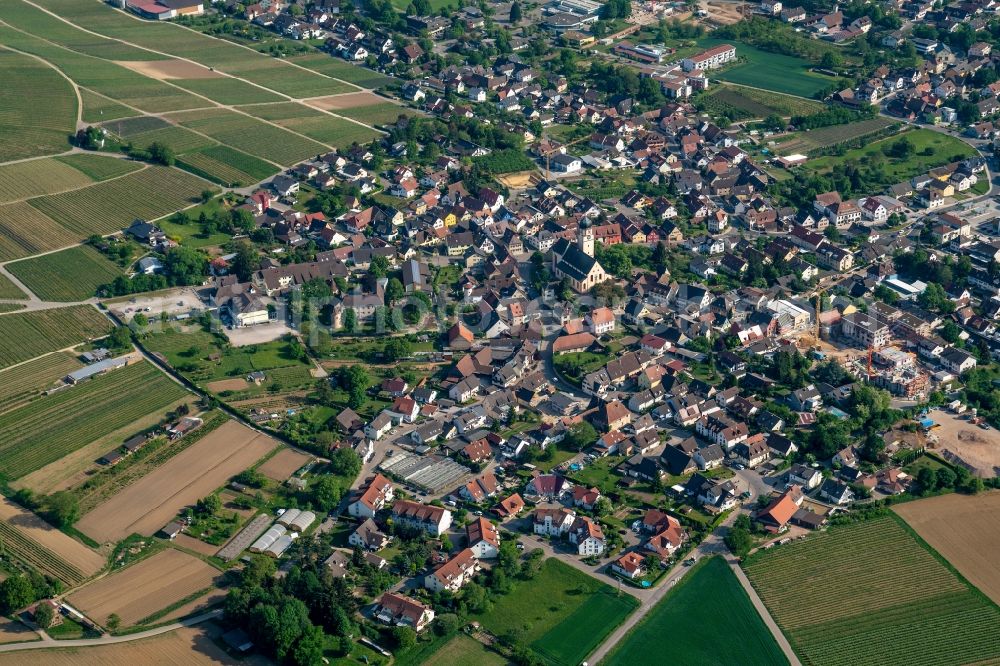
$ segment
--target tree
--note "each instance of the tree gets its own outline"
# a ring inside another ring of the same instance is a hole
[[[383,352],[388,362],[395,362],[404,359],[410,356],[411,352],[411,345],[405,338],[399,337],[392,337],[385,344]]]
[[[353,308],[347,308],[344,313],[343,322],[344,329],[350,332],[356,332],[358,323],[356,313]]]
[[[593,511],[596,516],[601,517],[609,515],[613,512],[614,508],[610,500],[606,497],[601,496],[595,504]]]
[[[390,268],[390,264],[387,258],[381,255],[378,255],[372,258],[369,269],[369,273],[376,278],[380,278],[385,277],[388,273]]]
[[[926,494],[932,492],[936,488],[937,478],[934,470],[928,467],[922,467],[918,472],[917,477],[917,481],[921,492]]]
[[[397,301],[405,297],[405,289],[401,281],[397,278],[393,277],[388,282],[385,289],[385,301],[387,305],[391,305]]]
[[[343,494],[343,490],[335,477],[328,475],[323,475],[313,480],[310,489],[311,497],[316,507],[322,511],[329,512],[336,508]]]
[[[9,614],[23,608],[36,599],[36,593],[32,584],[28,577],[24,575],[14,575],[0,582],[0,613]]]
[[[59,491],[47,497],[44,503],[44,517],[58,527],[67,527],[72,525],[76,521],[79,516],[79,506],[75,495],[68,491]]]
[[[348,406],[355,410],[363,405],[366,399],[366,392],[371,383],[371,379],[364,366],[360,365],[344,366],[338,371],[338,379],[348,393]]]
[[[231,264],[233,271],[237,276],[241,282],[249,281],[253,273],[259,268],[260,264],[258,254],[251,244],[245,241],[237,243],[235,255]]]
[[[725,544],[733,554],[742,559],[747,555],[753,546],[754,541],[749,528],[737,522],[728,531],[724,539]]]
[[[106,621],[106,627],[112,632],[116,631],[119,628],[121,621],[120,617],[115,613],[110,614]]]
[[[265,581],[273,577],[276,571],[276,565],[274,559],[265,555],[251,554],[249,560],[244,567],[241,573],[241,584],[245,587],[250,588],[259,586]]]
[[[826,69],[835,70],[841,66],[841,59],[839,55],[830,51],[826,51],[821,58],[819,62],[819,67]]]
[[[220,497],[214,493],[196,501],[195,512],[206,515],[214,515],[222,509],[222,501]]]
[[[362,461],[359,455],[353,450],[349,448],[338,448],[331,456],[330,469],[335,475],[353,478],[361,471],[362,465]]]
[[[310,624],[303,631],[292,652],[291,661],[297,666],[318,666],[325,663],[324,654],[326,643],[326,636],[322,628]]]
[[[573,449],[579,451],[596,443],[598,436],[596,429],[587,421],[582,421],[572,426],[566,437],[566,441],[568,446]]]
[[[109,348],[116,350],[122,350],[131,347],[131,338],[130,329],[126,326],[117,326],[112,331],[107,341]]]
[[[202,277],[207,273],[208,261],[207,256],[200,252],[191,248],[183,246],[179,246],[167,250],[164,261],[164,272],[172,286],[183,286],[202,282]]]
[[[175,162],[175,155],[172,149],[168,146],[160,142],[155,142],[150,144],[147,150],[150,156],[150,160],[156,163],[166,166],[173,166]]]
[[[520,3],[516,0],[512,4],[510,10],[509,18],[510,22],[515,24],[522,19],[522,9]]]
[[[34,621],[41,629],[46,629],[50,627],[55,616],[52,606],[47,603],[41,603],[37,605],[34,615]]]
[[[405,650],[413,647],[416,643],[417,637],[413,629],[403,626],[397,626],[392,629],[392,636],[395,643],[400,650]]]
[[[935,479],[937,487],[943,489],[949,489],[955,487],[957,476],[954,471],[946,467],[941,467],[935,471]]]

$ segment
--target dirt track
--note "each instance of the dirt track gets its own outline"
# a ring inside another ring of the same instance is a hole
[[[229,421],[146,476],[130,485],[113,497],[86,514],[76,525],[82,532],[100,542],[117,541],[133,533],[150,536],[175,517],[182,508],[192,505],[224,484],[230,477],[247,468],[279,444],[268,436],[254,431],[234,421]]]
[[[997,554],[1000,550],[1000,490],[973,496],[954,494],[940,496],[897,505],[894,509],[918,534],[943,556],[968,580],[996,603],[1000,603],[1000,568],[997,564]]]
[[[0,503],[0,519],[14,527],[29,538],[75,567],[88,576],[92,575],[104,566],[106,560],[102,556],[60,531],[52,527],[31,513],[24,510],[4,498]]]
[[[200,590],[210,586],[221,573],[195,557],[174,549],[167,549],[123,570],[98,580],[73,593],[68,599],[69,603],[99,623],[105,623],[109,615],[114,613],[120,616],[122,627],[129,627],[150,615]]]

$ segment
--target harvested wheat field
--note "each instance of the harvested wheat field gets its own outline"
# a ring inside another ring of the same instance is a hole
[[[239,391],[246,390],[249,386],[248,382],[243,378],[232,378],[234,379],[229,379],[214,381],[206,384],[206,388],[214,393],[219,393],[225,391]]]
[[[368,92],[355,92],[312,99],[305,102],[310,106],[320,109],[330,111],[334,111],[385,103],[389,101],[384,97]]]
[[[116,495],[83,516],[75,527],[99,542],[116,542],[133,533],[150,536],[175,517],[180,510],[193,504],[226,483],[232,476],[248,468],[279,444],[271,437],[254,431],[234,421],[229,421],[180,453],[146,476],[132,483]]]
[[[997,554],[1000,550],[1000,490],[976,495],[949,494],[901,504],[893,508],[921,537],[951,563],[964,577],[995,602],[1000,604],[1000,567],[997,563]]]
[[[36,516],[4,498],[0,502],[0,521],[13,528],[19,533],[42,548],[48,551],[79,571],[85,577],[90,577],[105,566],[105,558],[78,541],[51,526]],[[13,543],[8,543],[8,548],[13,548]]]
[[[186,627],[150,638],[117,644],[80,648],[57,648],[49,650],[32,650],[0,655],[0,666],[134,666],[142,664],[160,664],[174,666],[202,666],[224,664],[241,664],[246,666],[264,663],[258,656],[237,661],[230,657],[212,641],[224,632],[214,624],[201,624],[194,627]]]
[[[121,619],[122,626],[132,626],[151,615],[184,599],[194,593],[212,586],[220,572],[198,558],[174,549],[166,549],[131,566],[96,581],[71,594],[68,598],[69,603],[97,622],[104,623],[110,614],[117,614]]]
[[[38,635],[20,622],[4,618],[0,618],[0,644],[41,640]]]
[[[288,448],[284,448],[260,466],[257,471],[266,477],[273,480],[281,482],[285,481],[296,471],[310,461],[312,457],[306,454],[300,453]]]
[[[222,75],[196,63],[179,60],[156,60],[154,61],[120,61],[116,63],[148,77],[160,80],[220,78]]]

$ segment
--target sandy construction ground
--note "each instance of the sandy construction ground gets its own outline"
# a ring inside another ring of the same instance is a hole
[[[254,431],[234,421],[229,421],[174,457],[146,476],[127,486],[124,490],[86,514],[76,525],[77,529],[100,542],[117,541],[133,533],[150,536],[175,517],[182,508],[192,505],[224,484],[229,478],[250,466],[279,444],[271,437]]]
[[[132,626],[148,616],[173,604],[198,591],[211,586],[221,573],[200,559],[174,549],[166,549],[125,569],[100,579],[71,594],[68,598],[69,603],[97,622],[103,624],[112,613],[117,614],[121,619],[122,626]]]
[[[14,527],[29,538],[75,567],[88,576],[93,575],[105,565],[105,558],[69,536],[49,525],[33,514],[26,511],[4,498],[0,503],[0,519]]]
[[[945,452],[945,457],[953,461],[956,457],[975,474],[984,478],[996,476],[1000,466],[1000,431],[994,428],[984,430],[978,426],[968,423],[966,415],[957,415],[941,410],[935,410],[928,415],[940,426],[932,431],[938,439],[938,443],[930,447],[935,450]]]
[[[222,75],[203,66],[190,62],[179,60],[157,60],[153,61],[117,61],[117,64],[149,77],[160,80],[220,78]]]
[[[261,465],[258,469],[260,473],[270,479],[281,482],[287,480],[293,473],[311,460],[311,456],[285,448]]]
[[[997,563],[997,554],[1000,550],[1000,490],[972,496],[957,494],[944,495],[901,504],[893,508],[918,534],[943,556],[968,580],[996,603],[1000,603],[1000,567]]]
[[[158,664],[174,666],[201,666],[225,664],[241,664],[245,666],[267,663],[258,656],[237,661],[230,657],[212,641],[224,632],[218,626],[201,624],[195,627],[187,627],[146,639],[118,644],[81,648],[58,648],[50,650],[36,650],[0,655],[0,666],[135,666],[149,664]]]
[[[306,104],[322,110],[334,111],[390,102],[393,102],[384,97],[368,92],[357,92],[312,99],[307,101]]]

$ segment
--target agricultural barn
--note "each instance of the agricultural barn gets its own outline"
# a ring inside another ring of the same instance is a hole
[[[118,0],[119,7],[133,12],[145,18],[159,20],[166,20],[186,15],[199,15],[205,12],[203,3],[192,0]]]

